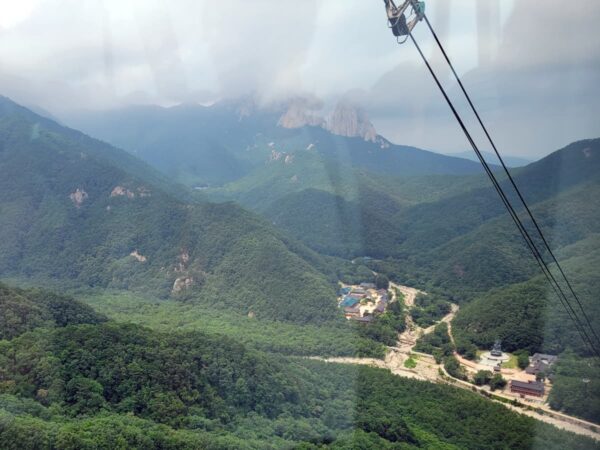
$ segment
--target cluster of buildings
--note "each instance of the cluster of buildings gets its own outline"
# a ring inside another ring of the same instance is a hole
[[[524,370],[527,374],[536,376],[543,374],[551,378],[550,370],[557,361],[558,357],[554,355],[535,353],[530,359],[530,365]],[[545,393],[545,385],[543,381],[535,379],[537,381],[525,381],[511,380],[510,385],[510,391],[523,397],[526,395],[538,397],[543,397]]]
[[[551,368],[558,361],[558,356],[536,353],[529,360],[529,366],[525,369],[525,373],[533,377],[531,380],[515,379],[510,380],[509,387],[511,393],[518,395],[523,398],[526,396],[532,396],[542,398],[545,394],[545,385],[542,377],[538,377],[540,374],[547,378],[551,379]],[[483,354],[480,363],[484,365],[493,366],[494,372],[501,373],[501,365],[510,359],[508,354],[502,353],[501,341],[497,340],[491,350]]]
[[[377,290],[375,285],[371,283],[362,283],[358,286],[350,286],[341,288],[338,293],[339,297],[339,307],[343,308],[345,316],[348,320],[353,320],[360,323],[370,323],[376,316],[385,312],[389,301],[388,292],[384,289]]]

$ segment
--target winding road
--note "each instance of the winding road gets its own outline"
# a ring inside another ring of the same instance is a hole
[[[308,357],[312,359],[334,363],[360,365],[366,365],[389,370],[394,374],[403,377],[438,383],[450,384],[456,387],[472,391],[474,389],[480,392],[484,390],[469,383],[450,377],[441,365],[437,364],[431,355],[416,352],[412,351],[418,338],[434,331],[436,324],[426,328],[421,328],[413,322],[411,315],[406,314],[406,329],[398,335],[398,341],[396,347],[389,347],[384,359],[343,357]],[[541,413],[496,400],[490,399],[510,409],[565,430],[593,438],[600,442],[600,434],[596,431],[598,427],[593,424],[571,416],[556,412],[544,405],[535,406]],[[402,294],[402,300],[408,312],[414,307],[416,296],[424,292],[409,287],[390,283],[390,288],[393,293],[392,301],[399,301],[396,295],[396,290]],[[451,304],[451,311],[437,323],[444,322],[448,324],[449,337],[454,345],[454,338],[452,334],[452,321],[460,308],[457,304]],[[460,363],[472,370],[478,370],[478,364],[467,360],[455,353]],[[417,363],[415,368],[407,368],[404,363],[411,357]],[[498,393],[493,394],[508,400],[514,400],[514,398]]]

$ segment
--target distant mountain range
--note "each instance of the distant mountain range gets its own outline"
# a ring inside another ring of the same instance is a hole
[[[169,108],[148,106],[98,112],[79,112],[64,118],[66,123],[128,151],[179,182],[191,186],[219,186],[245,177],[264,167],[269,161],[283,157],[289,164],[293,164],[293,158],[309,153],[318,155],[330,161],[387,175],[469,174],[482,173],[479,164],[410,147],[395,145],[378,135],[364,112],[360,108],[343,101],[325,118],[316,115],[309,101],[297,99],[283,105],[261,108],[251,101],[223,102],[207,107],[196,105],[185,105]]]
[[[527,165],[533,162],[533,159],[529,159],[518,157],[505,155],[501,152],[501,156],[503,160],[508,167],[522,167]],[[463,151],[465,152],[451,153],[447,155],[450,156],[467,159],[474,161],[479,162],[477,155],[472,151]],[[500,165],[500,162],[498,158],[495,153],[487,152],[483,151],[482,154],[488,163],[495,165]]]

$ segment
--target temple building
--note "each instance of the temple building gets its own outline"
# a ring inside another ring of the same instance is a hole
[[[541,397],[544,395],[545,390],[544,383],[537,381],[530,381],[526,382],[515,380],[510,380],[510,392],[519,394],[522,396],[528,395],[532,396]]]

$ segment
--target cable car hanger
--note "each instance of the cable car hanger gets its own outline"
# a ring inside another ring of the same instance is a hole
[[[441,42],[425,14],[425,1],[405,0],[403,4],[398,7],[393,0],[384,0],[388,19],[388,26],[392,31],[398,43],[403,44],[410,37],[420,55],[449,106],[482,165],[491,182],[540,268],[545,277],[575,326],[582,339],[596,355],[600,357],[600,338],[579,298],[551,248],[543,232],[506,165],[463,84]],[[426,23],[477,119],[491,145],[520,201],[528,215],[544,245],[539,250],[536,235],[532,236],[520,217],[512,203],[469,132],[462,118],[456,109],[426,57],[412,34],[414,28],[423,18]],[[559,283],[543,256],[544,250],[550,255],[560,274],[562,283]],[[578,307],[579,313],[572,305],[567,292],[571,293]],[[563,283],[567,284],[568,289],[563,289]],[[406,13],[410,9],[409,17],[407,20]],[[578,317],[580,311],[582,318]]]
[[[388,16],[389,26],[396,37],[399,44],[403,44],[408,38],[415,26],[424,18],[425,12],[425,1],[410,0],[406,0],[402,5],[398,7],[393,0],[384,0]],[[408,10],[410,6],[410,12],[408,20],[406,14]]]

